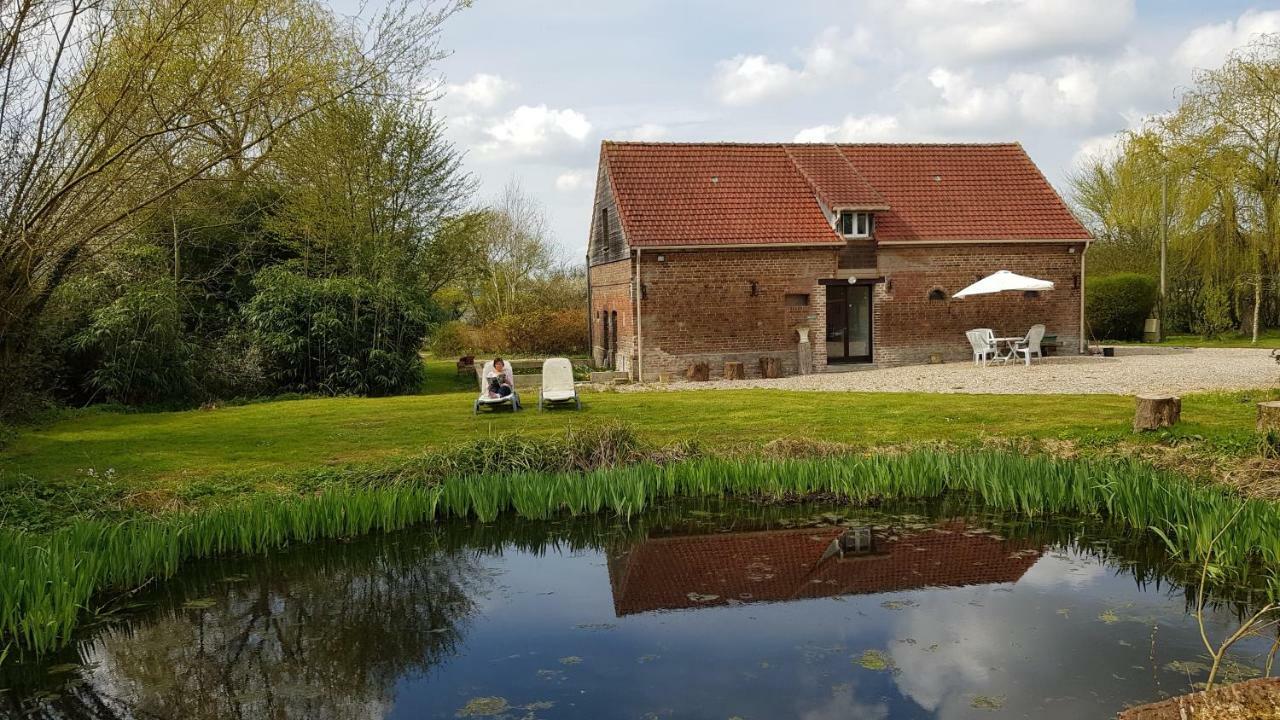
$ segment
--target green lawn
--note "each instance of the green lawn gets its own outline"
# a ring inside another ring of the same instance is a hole
[[[935,440],[966,443],[988,436],[1055,438],[1104,443],[1129,437],[1133,399],[1119,396],[1022,396],[846,393],[832,394],[763,390],[633,393],[584,393],[584,409],[537,413],[533,397],[525,400],[530,409],[516,415],[507,411],[471,413],[471,390],[386,398],[338,398],[279,401],[181,412],[135,413],[92,410],[77,412],[46,426],[24,431],[0,453],[0,473],[55,480],[111,470],[119,480],[136,487],[173,488],[190,479],[223,475],[250,475],[323,466],[350,465],[404,456],[461,440],[501,432],[541,435],[557,433],[572,425],[620,421],[631,423],[643,439],[658,443],[692,439],[711,447],[758,445],[783,436],[869,445]],[[1255,397],[1248,394],[1217,394],[1185,397],[1180,436],[1223,444],[1250,442]],[[431,386],[447,385],[448,376],[440,367],[432,367]]]
[[[1215,348],[1252,348],[1275,349],[1280,348],[1280,329],[1260,330],[1258,343],[1253,344],[1249,334],[1232,333],[1213,338],[1190,334],[1170,334],[1162,341],[1158,343],[1134,343],[1122,342],[1118,343],[1104,342],[1098,344],[1148,344],[1164,346],[1173,346]]]

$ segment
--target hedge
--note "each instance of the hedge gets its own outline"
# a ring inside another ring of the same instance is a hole
[[[1145,275],[1134,273],[1119,273],[1113,275],[1090,279],[1086,286],[1085,310],[1086,320],[1091,334],[1095,339],[1118,340],[1138,340],[1142,338],[1144,322],[1151,314],[1157,299],[1157,286],[1153,279]]]

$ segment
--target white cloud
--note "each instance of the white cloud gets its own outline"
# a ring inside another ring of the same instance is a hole
[[[491,124],[483,131],[490,139],[480,145],[480,150],[490,154],[533,156],[544,155],[566,145],[581,146],[593,128],[584,114],[572,109],[555,109],[542,105],[532,106],[522,105]]]
[[[570,192],[580,189],[585,183],[587,174],[586,171],[576,170],[561,172],[555,179],[555,186],[557,190],[564,192]]]
[[[905,133],[898,119],[890,115],[871,114],[858,116],[847,115],[839,125],[823,125],[801,129],[794,138],[796,142],[872,142],[902,140]]]
[[[895,82],[885,83],[893,98],[888,112],[850,113],[838,122],[803,127],[793,138],[799,142],[887,142],[977,140],[1019,140],[1043,150],[1035,138],[1049,136],[1056,145],[1058,167],[1045,167],[1052,177],[1085,157],[1079,146],[1087,140],[1095,140],[1086,151],[1094,150],[1111,132],[1139,126],[1144,118],[1168,106],[1179,77],[1172,65],[1135,48],[1126,48],[1106,61],[1073,56],[1020,65],[1027,70],[1003,71],[997,66],[936,66],[930,70],[904,74]]]
[[[1002,78],[983,83],[971,70],[955,71],[945,67],[934,68],[927,76],[941,102],[935,107],[917,108],[915,115],[923,124],[956,129],[1004,129],[1015,121],[1038,127],[1055,128],[1089,128],[1095,125],[1102,109],[1129,109],[1149,91],[1153,67],[1142,58],[1133,57],[1120,64],[1105,66],[1071,57],[1054,63],[1043,72],[1014,72]]]
[[[1092,160],[1109,158],[1115,156],[1123,144],[1125,136],[1123,132],[1114,132],[1116,133],[1105,134],[1088,137],[1081,141],[1072,157],[1071,164],[1072,168],[1081,168]]]
[[[988,60],[1000,58],[1036,56],[1045,57],[1110,46],[1123,40],[1135,18],[1135,0],[876,0],[872,7],[894,27],[903,39],[913,39],[920,51],[934,58],[949,61]]]
[[[669,129],[664,125],[652,123],[647,123],[619,132],[617,135],[620,139],[638,141],[656,141],[661,140],[669,135]]]
[[[715,83],[720,101],[730,105],[745,105],[795,89],[800,74],[784,64],[772,62],[765,55],[738,55],[731,59],[717,62]]]
[[[940,93],[942,104],[931,112],[941,126],[965,128],[1002,124],[1010,115],[1012,104],[1009,90],[1004,84],[986,85],[976,81],[971,71],[956,72],[939,66],[928,73],[928,80]]]
[[[513,84],[498,75],[485,73],[477,73],[463,84],[449,84],[445,86],[446,97],[480,108],[492,108],[514,88]]]
[[[1099,90],[1093,69],[1081,63],[1075,62],[1055,78],[1033,73],[1017,73],[1010,76],[1007,84],[1011,93],[1016,97],[1019,111],[1023,117],[1043,126],[1086,125],[1091,122],[1097,109]]]
[[[1205,25],[1195,28],[1174,52],[1174,59],[1185,68],[1215,68],[1221,65],[1231,51],[1247,44],[1259,34],[1280,33],[1280,11],[1265,11],[1248,10],[1234,21]]]
[[[741,54],[717,63],[713,82],[718,99],[726,105],[747,105],[771,98],[816,88],[833,79],[847,79],[856,76],[855,60],[870,46],[870,35],[864,28],[846,34],[837,27],[828,27],[817,36],[811,46],[800,54],[803,63],[796,69],[783,62],[777,62],[762,54]]]

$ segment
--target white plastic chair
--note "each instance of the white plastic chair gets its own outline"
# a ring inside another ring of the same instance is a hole
[[[997,352],[994,331],[990,329],[974,329],[966,332],[966,336],[971,344],[975,366],[980,365],[985,367],[988,361],[995,358]]]
[[[1036,324],[1031,327],[1024,339],[1015,342],[1013,350],[1015,356],[1020,355],[1025,358],[1025,364],[1029,367],[1033,353],[1038,358],[1042,358],[1041,346],[1041,342],[1045,334],[1046,329],[1043,324]]]
[[[503,374],[512,391],[511,395],[504,397],[488,397],[488,378],[494,375],[494,369],[493,360],[486,362],[479,376],[479,396],[473,406],[473,414],[478,414],[480,408],[484,406],[495,408],[503,404],[510,403],[513,411],[519,411],[521,407],[518,394],[515,389],[514,375],[509,363],[505,365]]]
[[[574,381],[572,363],[566,358],[551,358],[544,361],[542,371],[542,384],[538,404],[539,410],[543,410],[545,405],[562,403],[573,402],[577,409],[581,409],[581,404]]]

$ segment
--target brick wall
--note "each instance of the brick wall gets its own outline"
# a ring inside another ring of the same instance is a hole
[[[842,269],[858,269],[875,268],[877,264],[875,243],[871,238],[850,238],[847,242],[846,248],[839,254],[838,267]]]
[[[641,256],[641,282],[645,289],[641,304],[645,380],[656,379],[660,371],[681,375],[695,362],[709,362],[713,377],[722,376],[725,361],[743,361],[748,377],[759,376],[759,357],[772,356],[780,359],[784,374],[798,373],[798,325],[809,325],[814,370],[825,366],[825,291],[816,281],[835,276],[836,250],[776,248],[681,251],[644,251]],[[786,295],[808,295],[808,306],[787,305]],[[756,282],[756,295],[751,294],[751,281]]]
[[[878,247],[878,273],[893,282],[876,285],[874,293],[874,362],[883,365],[926,363],[931,352],[941,352],[948,361],[971,359],[972,353],[964,332],[974,328],[992,328],[998,336],[1024,335],[1032,324],[1043,323],[1048,334],[1057,335],[1059,355],[1079,352],[1080,294],[1076,279],[1080,274],[1082,245],[989,244],[916,247],[884,246]],[[1056,288],[1029,299],[1019,293],[1004,293],[953,300],[949,296],[976,280],[1001,269],[1055,282]],[[940,288],[947,300],[929,300],[929,291]]]
[[[629,258],[614,262],[592,265],[589,269],[591,289],[592,357],[598,367],[607,367],[607,350],[604,346],[603,315],[617,312],[617,356],[610,369],[630,369],[634,363],[634,307],[631,288],[633,263]]]

